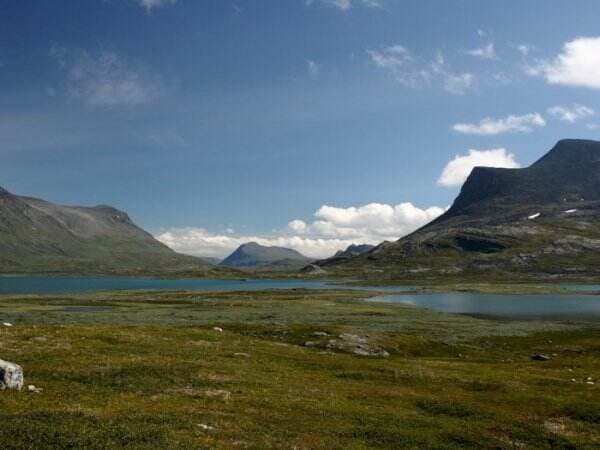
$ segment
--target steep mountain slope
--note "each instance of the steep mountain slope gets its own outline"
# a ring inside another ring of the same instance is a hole
[[[207,269],[209,265],[198,258],[177,254],[133,223],[126,213],[108,206],[84,207],[71,207],[58,205],[38,199],[14,195],[0,187],[0,273],[104,273],[169,272]]]
[[[344,250],[337,251],[333,258],[348,258],[358,256],[371,250],[376,247],[374,245],[364,244],[351,244]]]
[[[366,254],[347,261],[332,262],[342,272],[390,278],[433,278],[446,276],[515,278],[592,277],[600,276],[600,142],[585,140],[562,140],[547,154],[528,168],[520,169],[475,168],[466,181],[453,205],[445,214],[408,236],[392,243],[384,243]]]
[[[240,246],[230,255],[220,263],[220,266],[240,268],[247,268],[271,270],[280,270],[298,268],[302,267],[311,261],[311,260],[295,250],[281,247],[269,247],[260,245],[254,242],[250,242]]]

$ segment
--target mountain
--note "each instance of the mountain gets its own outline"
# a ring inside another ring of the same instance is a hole
[[[352,244],[344,250],[337,251],[333,258],[348,258],[358,256],[371,250],[376,247],[374,245],[364,244]]]
[[[385,242],[366,254],[344,261],[326,261],[322,266],[336,266],[341,273],[394,278],[418,278],[422,279],[454,276],[478,278],[485,277],[516,279],[533,277],[540,279],[563,277],[582,278],[600,276],[600,141],[569,139],[559,141],[547,154],[529,167],[521,169],[508,169],[477,167],[472,171],[450,209],[437,219],[411,234],[395,242]]]
[[[215,257],[203,256],[199,256],[200,259],[212,265],[219,265],[222,260],[222,259]]]
[[[269,247],[260,245],[254,242],[250,242],[240,246],[230,255],[220,263],[220,266],[239,268],[248,268],[268,270],[299,269],[311,261],[311,260],[295,250],[281,247]]]
[[[160,273],[209,270],[210,266],[200,259],[176,253],[134,224],[126,213],[109,206],[81,207],[62,206],[39,199],[15,195],[0,187],[0,273]]]

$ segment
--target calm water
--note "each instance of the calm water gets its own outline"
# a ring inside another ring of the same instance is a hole
[[[0,277],[0,294],[60,294],[133,289],[142,290],[240,291],[271,289],[325,289],[338,288],[367,289],[390,292],[390,294],[373,298],[369,301],[395,302],[428,308],[443,312],[487,315],[517,318],[526,318],[547,317],[600,319],[600,296],[584,294],[591,292],[600,292],[600,285],[563,285],[573,291],[573,294],[523,295],[505,295],[466,293],[406,294],[402,293],[413,289],[409,286],[377,287],[364,288],[315,280],[273,280],[265,279],[233,280],[207,279],[158,279],[115,277],[55,277],[30,276],[26,277]]]
[[[291,289],[296,288],[319,289],[335,287],[322,281],[306,280],[230,280],[208,279],[157,279],[114,277],[28,277],[0,277],[0,294],[58,294],[131,289],[150,290],[188,290],[211,291],[232,291],[274,289]]]
[[[442,312],[497,316],[512,318],[570,318],[600,320],[600,296],[575,294],[563,295],[548,294],[544,295],[521,295],[458,293],[437,293],[435,294],[409,295],[386,295],[373,298],[369,301],[394,302],[426,308]]]

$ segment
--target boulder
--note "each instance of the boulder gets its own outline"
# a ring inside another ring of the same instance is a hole
[[[6,361],[0,359],[0,390],[10,389],[14,389],[21,390],[23,386],[23,371],[22,367],[16,364]]]
[[[331,350],[337,350],[347,352],[357,356],[388,357],[390,353],[378,346],[368,342],[368,336],[362,336],[345,333],[340,335],[339,334],[339,339],[330,339],[326,347]]]

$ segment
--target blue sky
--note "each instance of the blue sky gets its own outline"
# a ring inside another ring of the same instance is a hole
[[[529,165],[562,137],[597,138],[600,131],[600,25],[600,3],[587,1],[535,1],[521,2],[358,0],[134,0],[30,1],[6,0],[0,15],[0,185],[12,191],[66,204],[110,204],[127,211],[135,221],[178,250],[190,253],[221,256],[245,240],[292,246],[310,255],[323,256],[351,242],[377,242],[400,237],[440,213],[451,203],[473,163],[515,167]]]

